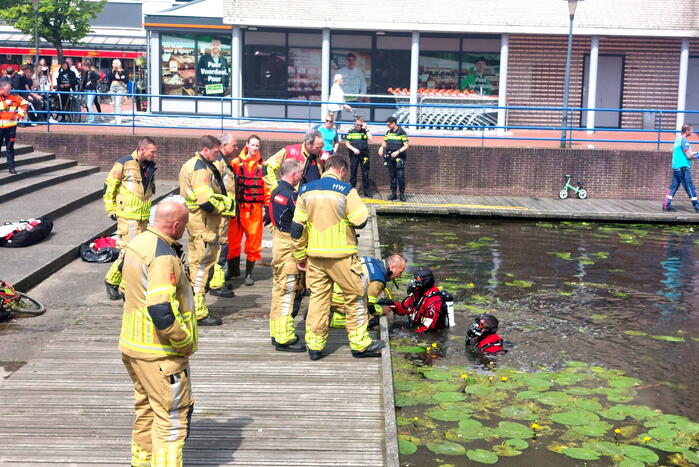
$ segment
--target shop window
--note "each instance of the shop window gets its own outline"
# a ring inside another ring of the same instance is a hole
[[[194,36],[173,36],[163,35],[161,38],[161,66],[162,94],[175,95],[194,95],[196,75],[195,66],[195,40]]]
[[[409,50],[377,50],[375,57],[374,94],[387,94],[389,88],[409,88],[410,84],[410,68],[411,54]]]
[[[499,53],[463,53],[461,66],[462,72],[459,88],[463,91],[467,89],[486,96],[498,94],[500,55]]]
[[[321,50],[313,48],[298,48],[290,47],[288,50],[288,98],[302,100],[320,100],[321,94]]]
[[[418,88],[441,89],[457,89],[459,85],[459,80],[460,54],[453,52],[426,52],[420,54],[419,60],[418,83]]]
[[[344,82],[341,87],[346,95],[346,101],[356,101],[360,99],[355,95],[363,94],[367,94],[371,86],[372,55],[370,51],[365,51],[346,49],[333,49],[331,55],[331,67],[330,72],[331,86],[336,74],[341,74]]]
[[[253,46],[249,45],[245,47],[244,65],[243,69],[244,75],[244,93],[246,97],[269,98],[286,98],[286,94],[288,85],[286,51],[285,47],[265,46]]]

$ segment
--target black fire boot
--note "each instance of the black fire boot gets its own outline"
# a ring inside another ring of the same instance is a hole
[[[353,357],[357,358],[374,357],[381,357],[381,349],[385,347],[385,342],[382,340],[374,340],[368,347],[362,351],[352,350],[351,352]]]
[[[253,286],[255,282],[254,281],[252,277],[252,273],[255,265],[255,261],[252,261],[246,260],[246,269],[244,283],[247,286]]]
[[[400,201],[402,202],[406,202],[406,198],[404,192],[401,191],[400,194]]]
[[[119,289],[119,286],[110,284],[109,283],[105,281],[105,284],[109,299],[113,301],[119,300],[124,298],[124,296]]]
[[[225,276],[225,280],[229,280],[234,277],[238,277],[241,275],[240,264],[240,257],[235,257],[227,260],[227,270]]]
[[[210,295],[215,296],[227,298],[231,298],[236,296],[235,295],[234,291],[224,286],[220,288],[216,289],[210,289],[208,292]]]
[[[219,318],[213,317],[213,316],[209,314],[204,318],[198,320],[197,322],[198,326],[218,326],[222,325],[222,320]]]
[[[391,194],[388,198],[389,201],[395,200],[399,199],[398,198],[395,191],[391,193]]]
[[[275,341],[275,351],[292,352],[304,352],[307,350],[305,344],[300,341],[298,337],[286,343],[279,343]]]

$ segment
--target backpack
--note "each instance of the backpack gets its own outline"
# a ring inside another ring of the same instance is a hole
[[[38,219],[21,220],[17,222],[7,222],[0,226],[0,247],[24,247],[33,245],[47,238],[51,232],[53,227],[53,221],[45,216]]]
[[[80,245],[79,252],[80,256],[83,261],[101,263],[113,262],[118,258],[120,250],[116,246],[115,240],[111,237],[102,237],[86,242]]]

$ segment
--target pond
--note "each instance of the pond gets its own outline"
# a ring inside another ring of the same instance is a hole
[[[549,466],[587,466],[699,465],[699,279],[694,259],[699,259],[699,233],[691,226],[665,226],[618,224],[520,222],[457,218],[381,218],[380,223],[381,253],[400,252],[408,259],[408,270],[420,265],[433,269],[438,285],[455,295],[456,326],[428,335],[416,335],[399,316],[391,324],[394,385],[402,466],[453,466],[486,464]],[[464,345],[466,332],[476,314],[490,312],[500,320],[500,332],[510,352],[489,363],[468,352]],[[403,298],[409,273],[399,280],[395,296]]]

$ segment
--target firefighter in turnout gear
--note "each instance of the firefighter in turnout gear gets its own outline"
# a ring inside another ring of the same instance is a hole
[[[396,193],[397,187],[400,191],[400,201],[405,202],[405,177],[404,172],[406,153],[409,147],[408,138],[405,130],[398,125],[395,117],[391,116],[386,119],[388,129],[381,147],[379,149],[379,156],[382,156],[389,171],[391,195],[388,199],[393,200],[398,199]]]
[[[15,155],[14,148],[18,121],[22,120],[27,114],[28,102],[21,97],[11,94],[12,87],[9,81],[0,81],[0,147],[4,145],[6,149],[7,165],[10,174],[16,174],[14,159]]]
[[[278,182],[276,172],[285,160],[290,159],[298,160],[302,165],[302,178],[299,184],[304,184],[319,179],[322,173],[322,169],[319,156],[322,152],[324,142],[322,136],[318,130],[310,130],[304,134],[304,142],[301,144],[290,145],[283,148],[277,152],[264,162],[263,169],[263,180],[269,192],[275,189]]]
[[[277,351],[300,352],[306,351],[306,347],[300,342],[294,331],[294,311],[298,306],[302,297],[302,274],[298,269],[293,254],[293,243],[290,235],[291,223],[294,215],[297,196],[294,186],[298,184],[302,176],[302,167],[300,161],[289,159],[282,164],[281,171],[281,179],[271,195],[270,208],[270,218],[272,225],[273,241],[272,258],[273,284],[270,315],[270,335]]]
[[[364,274],[368,279],[367,295],[368,301],[368,312],[376,317],[370,321],[370,327],[372,327],[371,321],[377,320],[379,316],[383,315],[383,307],[378,303],[380,294],[385,290],[387,282],[395,279],[401,276],[406,267],[406,260],[400,254],[393,254],[384,261],[376,258],[366,256],[360,258],[362,265]],[[336,284],[334,284],[331,306],[331,310],[330,327],[337,328],[345,327],[346,321],[345,299],[341,288]]]
[[[222,175],[214,163],[218,157],[221,144],[217,138],[207,135],[200,139],[197,153],[181,167],[179,177],[180,193],[185,199],[186,205],[190,212],[189,223],[187,227],[188,237],[188,267],[194,293],[196,315],[200,325],[222,325],[221,319],[211,317],[205,300],[210,271],[216,261],[216,256],[219,250],[219,232],[222,215],[232,211],[234,201],[227,193]]]
[[[105,182],[103,199],[106,212],[112,219],[117,221],[117,246],[120,250],[119,258],[112,264],[105,277],[105,283],[108,295],[111,300],[117,300],[122,298],[120,287],[122,276],[121,270],[123,254],[130,241],[147,228],[155,188],[154,175],[156,170],[155,161],[157,146],[154,140],[148,137],[144,137],[139,140],[137,148],[132,154],[124,157],[115,162]]]
[[[231,163],[231,168],[235,177],[236,191],[236,197],[238,205],[238,215],[236,219],[231,219],[228,232],[228,278],[240,276],[241,241],[244,234],[245,238],[246,269],[244,282],[246,286],[254,285],[252,274],[256,262],[261,259],[263,228],[263,206],[269,206],[269,192],[262,179],[262,169],[263,163],[260,152],[261,139],[257,136],[252,134],[248,139],[245,147],[237,157]]]
[[[234,202],[231,210],[222,214],[219,236],[220,247],[217,256],[218,260],[214,263],[209,284],[209,294],[216,296],[231,298],[235,296],[230,284],[226,284],[225,274],[223,269],[226,264],[226,260],[228,251],[228,230],[231,219],[237,215],[237,204]],[[238,144],[236,139],[229,133],[222,137],[221,151],[214,164],[222,175],[226,190],[229,195],[235,193],[235,178],[229,164],[237,155]]]
[[[182,204],[174,201],[164,201],[157,206],[154,224],[130,242],[124,255],[123,278],[125,300],[119,344],[123,362],[134,385],[135,408],[136,418],[133,424],[131,443],[131,466],[182,466],[182,451],[189,432],[189,425],[193,409],[188,357],[197,350],[197,322],[193,315],[194,305],[190,283],[181,260],[181,245],[175,241],[180,239],[187,223],[188,211]]]
[[[371,197],[369,190],[369,169],[370,165],[369,156],[369,140],[371,136],[369,132],[362,116],[355,116],[355,126],[348,131],[346,138],[345,144],[348,150],[350,161],[350,184],[356,188],[357,176],[357,169],[361,164],[362,174],[362,181],[363,193],[365,197]]]
[[[343,289],[346,302],[347,316],[346,328],[353,356],[358,358],[380,356],[380,350],[386,345],[382,340],[372,341],[367,330],[368,322],[366,293],[367,279],[363,274],[361,262],[357,256],[357,237],[354,229],[364,227],[368,217],[368,210],[350,184],[345,182],[348,171],[348,163],[339,156],[331,156],[325,163],[325,173],[320,179],[301,186],[291,228],[291,235],[294,245],[294,256],[300,270],[306,270],[306,285],[312,291],[306,321],[306,333],[305,338],[311,360],[322,359],[322,351],[327,343],[329,312],[333,281]]]

